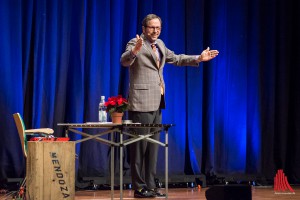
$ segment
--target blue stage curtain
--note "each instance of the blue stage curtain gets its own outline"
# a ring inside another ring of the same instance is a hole
[[[141,22],[148,13],[155,13],[163,19],[161,38],[171,50],[178,54],[198,55],[208,47],[219,50],[220,54],[217,58],[198,67],[176,67],[167,64],[164,70],[166,86],[166,96],[167,108],[163,112],[163,123],[177,124],[169,130],[169,175],[187,174],[214,173],[221,175],[241,174],[262,176],[272,179],[277,169],[283,168],[291,182],[300,182],[300,148],[297,142],[300,136],[300,104],[299,57],[300,47],[299,1],[219,0],[150,0],[144,1],[132,0],[3,0],[0,3],[0,78],[0,181],[9,178],[25,176],[25,163],[12,114],[18,112],[23,116],[27,128],[49,127],[55,129],[55,135],[59,137],[64,136],[64,130],[56,124],[65,122],[78,123],[97,121],[100,96],[128,95],[128,69],[120,66],[120,57],[128,41],[136,35],[142,33]],[[78,178],[87,177],[99,177],[109,175],[109,147],[94,141],[88,141],[76,145]],[[158,174],[164,173],[164,149],[160,148]],[[129,173],[127,150],[125,147],[124,170]],[[72,140],[81,139],[78,135],[70,134]]]

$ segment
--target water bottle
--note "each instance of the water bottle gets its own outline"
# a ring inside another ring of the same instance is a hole
[[[107,122],[107,116],[105,104],[105,96],[101,96],[101,99],[99,105],[99,122]]]

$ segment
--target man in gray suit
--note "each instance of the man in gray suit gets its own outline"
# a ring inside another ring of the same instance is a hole
[[[177,55],[166,47],[163,41],[158,38],[161,32],[162,24],[161,18],[153,14],[149,14],[143,19],[142,26],[143,33],[130,40],[127,44],[125,52],[121,55],[121,65],[129,67],[129,81],[130,81],[128,102],[129,100],[129,119],[135,122],[146,124],[161,124],[162,120],[161,109],[165,109],[165,85],[163,77],[163,69],[166,62],[178,66],[198,66],[201,61],[208,61],[216,57],[220,53],[216,50],[205,49],[199,56],[181,54]],[[141,198],[163,196],[165,195],[158,192],[155,183],[156,167],[158,150],[159,146],[155,144],[143,140],[129,145],[132,182],[134,191],[134,197]],[[149,133],[150,129],[138,129],[138,134],[145,134]],[[160,135],[155,133],[152,138],[159,140]]]

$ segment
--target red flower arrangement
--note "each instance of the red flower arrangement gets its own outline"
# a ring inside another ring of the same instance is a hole
[[[127,99],[123,98],[122,99],[122,95],[117,95],[119,96],[109,97],[107,102],[105,102],[106,110],[106,112],[109,112],[110,114],[114,112],[122,113],[127,110],[128,110],[129,105]]]

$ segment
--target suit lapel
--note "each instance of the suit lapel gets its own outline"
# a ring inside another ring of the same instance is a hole
[[[157,59],[156,55],[153,50],[151,46],[149,45],[151,44],[148,44],[146,45],[148,50],[151,54],[154,62],[156,63],[156,59]],[[157,64],[156,66],[155,64],[156,68],[158,68]]]
[[[160,56],[161,56],[160,59],[161,59],[160,62],[160,68],[164,65],[165,53],[166,52],[162,50],[165,49],[162,47],[164,47],[162,43],[161,44],[160,40],[157,40],[157,47],[159,48]]]
[[[147,42],[143,42],[145,43],[143,45],[145,48],[152,56],[154,63],[156,63],[156,56],[152,49],[152,48],[149,41],[148,41],[146,37],[142,34],[141,37],[145,40],[143,41],[147,40]],[[159,68],[156,64],[154,65],[156,69],[160,69]],[[161,49],[161,45],[158,45],[158,48]],[[163,56],[164,55],[160,55],[162,56],[161,59],[162,61]],[[161,50],[159,50],[162,54],[163,54]],[[160,62],[160,67],[161,65],[161,63],[163,62]]]

